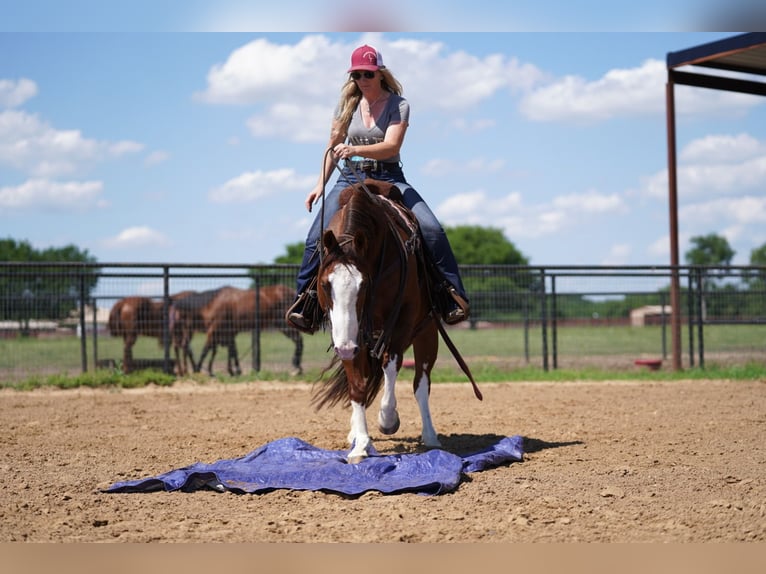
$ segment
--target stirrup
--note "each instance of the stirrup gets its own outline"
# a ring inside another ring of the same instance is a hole
[[[454,306],[442,315],[444,322],[449,325],[454,325],[468,319],[470,315],[470,307],[468,303],[463,297],[459,295],[454,287],[450,285],[446,285],[446,290]]]
[[[309,290],[301,293],[287,311],[285,317],[286,322],[293,327],[307,334],[312,334],[317,331],[321,322],[321,312],[318,308],[317,293],[313,290]]]

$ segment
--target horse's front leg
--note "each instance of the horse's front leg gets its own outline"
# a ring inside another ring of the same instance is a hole
[[[348,440],[352,447],[353,447],[348,456],[348,462],[352,464],[359,463],[370,455],[371,451],[371,440],[368,431],[366,419],[366,410],[364,405],[358,401],[351,400],[351,429],[348,436]]]
[[[383,367],[384,377],[384,387],[378,417],[378,427],[382,434],[387,435],[392,435],[396,433],[400,426],[400,420],[397,408],[397,402],[395,394],[395,386],[400,364],[396,355],[392,355]]]

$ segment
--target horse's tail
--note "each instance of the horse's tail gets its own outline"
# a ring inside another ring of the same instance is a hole
[[[119,300],[112,308],[109,315],[108,326],[109,331],[112,336],[121,336],[123,332],[121,317],[121,312],[123,304],[123,300]]]
[[[348,380],[343,366],[335,355],[331,362],[322,372],[319,379],[315,385],[311,402],[317,411],[324,407],[331,407],[341,403],[344,408],[350,405],[348,390]],[[335,370],[329,378],[324,378],[325,374],[333,368],[335,366]]]
[[[343,365],[335,355],[327,368],[320,374],[319,387],[314,389],[311,401],[317,411],[324,407],[330,407],[340,404],[345,408],[350,407],[349,388],[349,382]],[[380,365],[372,365],[370,371],[372,373],[366,382],[363,402],[365,408],[369,408],[379,392],[383,381],[383,373]],[[329,378],[324,379],[324,375],[334,367],[336,368]]]

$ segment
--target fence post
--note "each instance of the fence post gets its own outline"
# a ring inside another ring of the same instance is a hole
[[[545,276],[545,269],[540,269],[540,281],[541,285],[540,289],[541,311],[541,321],[543,368],[547,373],[549,369],[548,356],[547,331],[547,310]]]
[[[704,289],[704,271],[698,267],[697,270],[697,290],[699,293],[699,297],[697,297],[697,346],[699,349],[699,357],[700,369],[705,369],[705,341],[703,333],[704,327],[703,323],[705,319],[702,314],[702,302],[705,295],[702,290]]]
[[[529,332],[530,326],[530,319],[529,315],[531,306],[529,301],[530,295],[528,289],[525,294],[524,301],[524,354],[526,364],[529,364],[530,360]]]
[[[88,369],[87,352],[87,335],[85,319],[85,275],[83,270],[81,269],[78,275],[79,283],[79,322],[81,337],[80,336],[81,358],[81,368],[83,373],[86,373]]]
[[[164,354],[163,359],[163,371],[169,374],[173,372],[170,366],[170,334],[169,315],[170,307],[169,284],[169,265],[163,265],[163,294],[162,333]]]
[[[254,277],[254,287],[255,307],[254,311],[255,315],[254,320],[254,326],[251,339],[252,367],[255,372],[259,372],[261,369],[261,324],[260,301],[260,282],[259,278],[256,274]]]
[[[689,354],[690,368],[695,366],[694,352],[694,290],[692,270],[690,269],[688,274],[687,305],[689,340]]]
[[[665,292],[660,292],[661,320],[661,342],[662,354],[663,360],[667,359],[667,315],[665,312],[666,301],[666,297]]]
[[[552,351],[553,369],[557,370],[558,366],[557,355],[557,305],[556,282],[556,276],[554,273],[551,277],[551,292],[552,302],[551,307]]]
[[[93,353],[93,357],[94,369],[98,369],[98,335],[97,310],[97,301],[94,297],[90,299],[92,310],[93,310],[92,317],[92,327]]]

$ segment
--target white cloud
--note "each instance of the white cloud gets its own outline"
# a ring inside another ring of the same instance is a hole
[[[713,135],[700,138],[689,143],[679,155],[682,161],[677,165],[678,193],[680,198],[722,195],[739,195],[743,193],[761,191],[766,184],[766,145],[745,133],[735,136]],[[644,178],[642,190],[644,195],[664,200],[668,194],[668,177],[666,168]]]
[[[158,150],[153,152],[146,156],[143,163],[147,166],[152,166],[160,164],[165,162],[169,160],[170,154],[166,151],[162,150]]]
[[[553,206],[563,210],[571,212],[594,213],[624,212],[627,208],[627,206],[622,198],[616,193],[608,194],[604,194],[591,190],[580,194],[574,193],[556,197],[553,201]]]
[[[305,100],[308,95],[327,95],[338,92],[340,85],[334,86],[327,76],[327,70],[338,70],[337,78],[342,81],[350,49],[342,44],[332,43],[322,35],[307,35],[296,44],[276,44],[264,38],[259,38],[233,51],[224,63],[214,65],[208,73],[206,90],[196,95],[201,101],[216,104],[257,104],[266,100],[285,100],[295,103]]]
[[[500,227],[508,237],[536,238],[559,231],[566,225],[566,215],[563,211],[543,205],[530,207],[524,204],[521,193],[513,192],[498,198],[491,198],[483,191],[472,192],[454,195],[443,202],[435,209],[438,217],[447,225],[486,225],[486,221],[491,221],[493,226]]]
[[[103,243],[106,248],[117,249],[141,247],[160,247],[168,245],[169,241],[164,234],[147,226],[133,226],[125,229],[115,236],[104,240]]]
[[[284,192],[303,191],[307,193],[316,182],[316,176],[299,176],[291,169],[279,169],[272,171],[263,171],[247,172],[228,181],[222,185],[210,191],[209,198],[212,202],[227,203],[252,202],[274,195],[280,194]]]
[[[73,210],[77,211],[101,206],[103,203],[101,199],[103,184],[99,181],[75,182],[58,182],[45,179],[32,179],[16,187],[11,186],[0,188],[0,206],[5,210],[26,210],[35,209],[65,211]]]
[[[679,219],[692,223],[697,228],[704,228],[712,223],[723,221],[739,225],[766,225],[766,197],[743,196],[722,198],[706,202],[702,202],[684,206],[679,209]]]
[[[16,110],[7,110],[0,113],[0,163],[22,171],[36,177],[53,177],[75,173],[85,165],[95,162],[109,156],[119,156],[140,151],[143,146],[139,143],[128,141],[108,142],[85,138],[79,130],[57,130],[35,115]]]
[[[745,133],[734,135],[710,135],[694,140],[682,149],[679,155],[679,159],[684,162],[695,163],[707,162],[720,163],[736,162],[753,158],[759,155],[766,155],[766,146],[755,138]]]
[[[250,132],[255,138],[277,138],[301,143],[326,142],[330,133],[332,106],[311,105],[292,103],[278,103],[271,107],[268,115],[255,115],[249,118],[246,123]]]
[[[520,103],[521,112],[531,120],[544,121],[602,121],[617,117],[628,117],[664,114],[666,109],[665,86],[667,79],[666,63],[650,58],[638,67],[608,70],[600,79],[592,81],[580,76],[570,75],[528,92]],[[762,98],[737,93],[697,89],[679,85],[676,89],[676,115],[690,115],[716,113],[737,114],[761,103]]]
[[[502,228],[507,236],[519,238],[538,238],[581,226],[592,223],[593,219],[581,216],[586,214],[598,216],[627,210],[627,206],[623,199],[617,194],[604,195],[592,190],[582,194],[572,194],[559,196],[550,202],[533,205],[524,204],[522,193],[514,192],[498,198],[491,198],[482,190],[452,196],[443,202],[434,211],[442,222],[447,225],[476,225],[485,226],[489,220],[495,226]]]
[[[475,56],[462,51],[449,53],[442,43],[403,39],[386,44],[384,54],[392,62],[391,66],[404,85],[409,98],[417,102],[428,102],[428,106],[450,111],[467,109],[475,106],[503,90],[519,93],[533,88],[545,79],[545,74],[533,65],[520,62],[517,58],[509,58],[501,54],[490,54],[484,57]]]
[[[37,94],[37,84],[30,79],[22,78],[17,81],[0,79],[0,108],[12,108],[20,106],[29,99],[33,97]]]
[[[442,43],[407,39],[388,41],[378,34],[368,34],[353,43],[334,42],[322,35],[307,35],[295,44],[277,44],[261,37],[233,51],[224,63],[214,65],[208,73],[206,90],[195,95],[198,100],[213,104],[230,104],[256,106],[259,111],[250,117],[247,123],[252,135],[261,138],[279,137],[290,140],[306,142],[323,141],[328,138],[332,111],[337,101],[353,49],[362,42],[371,43],[382,52],[387,65],[404,86],[405,95],[417,110],[463,110],[476,106],[501,90],[518,91],[529,89],[541,81],[543,74],[536,67],[499,54],[491,54],[482,58],[461,51],[449,53]],[[479,130],[491,126],[491,119],[462,124],[462,129]]]

